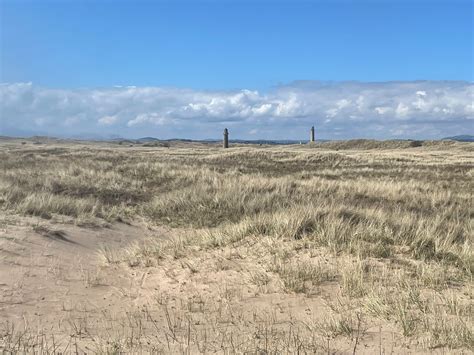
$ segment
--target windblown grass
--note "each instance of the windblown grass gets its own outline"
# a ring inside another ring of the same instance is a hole
[[[321,292],[327,283],[336,288],[341,305],[335,307],[332,319],[305,327],[327,338],[349,337],[356,347],[367,325],[382,320],[391,324],[407,339],[415,339],[421,348],[472,349],[474,345],[472,325],[473,221],[472,195],[474,172],[473,145],[450,142],[356,142],[352,141],[289,147],[239,147],[223,151],[214,147],[176,148],[118,148],[61,146],[57,147],[16,147],[0,152],[0,207],[5,214],[33,215],[45,218],[68,216],[77,222],[87,220],[121,221],[141,219],[152,225],[166,224],[175,227],[193,228],[194,232],[169,240],[154,240],[127,250],[120,256],[103,249],[102,258],[109,264],[127,263],[131,267],[159,266],[181,258],[193,273],[199,274],[199,266],[185,260],[192,255],[212,255],[218,251],[238,253],[247,265],[258,264],[258,270],[249,266],[248,282],[260,288],[279,287],[282,292],[312,296]],[[300,344],[311,349],[308,338]]]

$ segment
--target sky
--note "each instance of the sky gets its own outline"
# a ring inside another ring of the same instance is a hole
[[[313,0],[200,1],[62,0],[0,0],[0,135],[28,136],[37,134],[70,137],[142,137],[207,139],[220,138],[224,127],[229,128],[231,138],[254,139],[307,139],[309,128],[315,125],[317,138],[326,139],[372,138],[379,139],[432,139],[461,134],[474,134],[474,49],[473,32],[474,0]]]

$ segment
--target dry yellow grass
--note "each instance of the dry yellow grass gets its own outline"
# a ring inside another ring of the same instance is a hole
[[[107,334],[97,331],[80,340],[79,346],[95,344],[97,352],[153,350],[165,352],[281,353],[378,352],[433,351],[468,351],[474,347],[472,310],[474,258],[472,253],[474,144],[447,142],[335,142],[317,145],[266,147],[242,146],[224,150],[214,146],[128,147],[103,143],[87,144],[54,142],[42,145],[21,144],[3,141],[0,156],[0,206],[4,216],[1,222],[8,228],[10,218],[39,218],[54,224],[72,223],[85,228],[107,228],[117,222],[139,223],[152,229],[163,224],[175,229],[169,238],[156,238],[119,250],[101,249],[100,255],[107,268],[123,265],[133,271],[157,272],[161,283],[184,279],[189,283],[178,291],[155,292],[155,308],[148,306],[129,318],[127,325],[109,324]],[[0,346],[10,350],[29,350],[35,341],[28,333],[9,328],[0,334]],[[304,315],[304,304],[311,304],[312,316]],[[46,333],[44,343],[51,347],[51,340]],[[275,298],[289,306],[274,305]],[[86,277],[85,283],[94,283],[94,277]],[[138,291],[131,289],[126,292],[129,297]],[[212,278],[218,279],[221,284],[209,283]],[[203,289],[211,289],[204,298]]]

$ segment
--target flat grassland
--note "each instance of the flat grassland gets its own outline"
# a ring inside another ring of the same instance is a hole
[[[225,150],[214,145],[174,143],[167,147],[45,140],[39,142],[2,139],[0,145],[0,350],[11,351],[112,353],[129,352],[184,353],[301,353],[470,353],[474,347],[473,323],[473,219],[474,143],[439,142],[353,141],[287,146],[235,146]]]

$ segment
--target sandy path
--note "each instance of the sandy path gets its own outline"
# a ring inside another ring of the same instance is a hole
[[[130,299],[126,296],[136,288],[136,284],[140,277],[123,266],[112,266],[104,267],[100,255],[100,249],[105,247],[113,251],[125,247],[131,243],[138,242],[146,238],[146,231],[139,227],[122,224],[116,224],[110,228],[93,230],[70,225],[52,226],[47,229],[24,226],[8,226],[0,232],[0,319],[5,320],[28,327],[47,328],[54,326],[63,321],[71,322],[81,313],[93,318],[99,317],[102,312],[116,313],[128,306]]]

